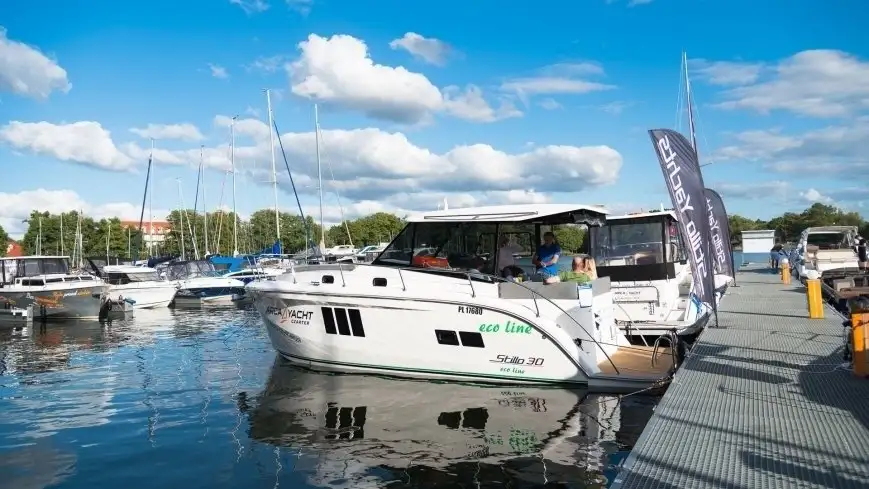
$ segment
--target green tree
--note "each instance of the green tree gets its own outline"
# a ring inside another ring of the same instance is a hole
[[[564,225],[554,226],[553,231],[557,239],[559,244],[564,251],[572,253],[578,253],[582,252],[585,239],[586,232],[581,226],[567,224],[569,225]]]
[[[328,231],[329,245],[349,244],[351,240],[347,236],[348,227],[353,244],[360,247],[389,241],[403,229],[406,224],[405,220],[389,213],[379,212],[361,218],[332,226]]]
[[[0,257],[6,256],[7,249],[11,241],[7,233],[4,228],[0,225]]]
[[[731,237],[731,241],[734,246],[742,246],[742,231],[760,229],[767,224],[762,221],[752,220],[739,215],[730,215],[728,218]]]

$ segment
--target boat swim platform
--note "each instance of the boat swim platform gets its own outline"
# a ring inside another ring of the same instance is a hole
[[[711,321],[686,358],[610,488],[617,489],[760,488],[869,488],[869,382],[843,367],[843,317],[825,305],[825,319],[808,320],[806,290],[797,280],[786,286],[770,269],[756,266],[741,269],[722,301],[717,329]]]

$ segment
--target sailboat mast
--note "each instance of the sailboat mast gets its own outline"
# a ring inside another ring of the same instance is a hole
[[[205,251],[204,253],[206,257],[210,255],[208,237],[207,205],[206,200],[206,184],[203,163],[203,157],[204,145],[201,145],[200,150],[200,172],[202,180],[203,214],[204,212],[204,241]]]
[[[230,129],[231,129],[231,158],[232,180],[232,191],[233,213],[234,222],[233,223],[233,256],[239,256],[238,243],[238,221],[236,205],[236,184],[235,161],[235,140],[234,125],[238,117],[237,115],[232,118]]]
[[[63,212],[61,212],[60,215],[60,250],[61,256],[65,256],[64,243],[63,222]]]
[[[153,177],[148,180],[149,189],[147,189],[148,197],[149,215],[148,238],[148,255],[149,257],[153,256],[154,239],[153,220],[152,194],[153,182]],[[154,145],[154,139],[151,137],[151,152],[150,158],[153,163]]]
[[[320,153],[319,128],[318,105],[314,103],[315,131],[316,157],[317,161],[318,177],[319,207],[321,233],[319,245],[321,254],[325,247],[324,212],[323,211],[323,195],[322,172],[321,158]]]
[[[277,182],[274,141],[273,124],[274,126],[270,95],[270,90],[266,89],[268,117],[270,136],[269,135],[272,174],[273,178],[272,180],[275,204],[276,236],[279,243],[280,240],[280,219],[278,205]]]
[[[180,179],[176,179],[178,184],[179,196],[179,200],[181,203],[181,207],[179,210],[180,225],[181,239],[181,257],[182,261],[186,260],[185,246],[184,237],[184,217],[183,202],[181,187],[181,183]]]
[[[683,60],[684,72],[686,83],[686,97],[689,120],[689,127],[691,138],[692,147],[698,156],[698,162],[699,160],[699,155],[697,146],[693,113],[693,102],[691,93],[690,82],[688,71],[687,53],[683,50]]]

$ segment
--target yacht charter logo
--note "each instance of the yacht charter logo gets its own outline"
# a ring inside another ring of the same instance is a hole
[[[684,136],[677,132],[667,129],[657,129],[649,131],[659,160],[673,205],[677,212],[681,234],[687,248],[692,267],[692,278],[694,285],[694,293],[705,303],[715,306],[712,257],[709,247],[709,221],[703,183],[696,154]]]

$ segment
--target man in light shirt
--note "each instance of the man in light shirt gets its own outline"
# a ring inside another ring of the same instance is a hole
[[[509,280],[515,280],[514,277],[518,277],[524,274],[523,270],[515,264],[514,254],[523,251],[521,246],[516,243],[511,241],[507,235],[502,235],[499,240],[498,259],[498,268],[501,272],[501,276]]]

